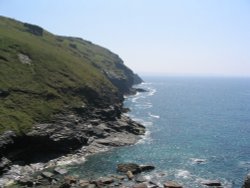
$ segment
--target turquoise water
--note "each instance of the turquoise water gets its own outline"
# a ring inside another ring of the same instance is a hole
[[[150,92],[142,93],[128,97],[125,102],[125,106],[131,109],[129,116],[145,125],[148,131],[145,137],[135,145],[116,149],[89,157],[84,164],[71,167],[72,174],[77,174],[83,177],[87,176],[92,177],[103,175],[112,174],[116,172],[116,164],[123,162],[135,162],[141,164],[152,164],[156,166],[156,170],[143,174],[146,178],[161,182],[168,180],[175,180],[187,187],[202,187],[200,182],[205,179],[216,179],[221,181],[224,187],[241,187],[244,177],[250,170],[250,79],[238,78],[218,78],[152,77],[144,77],[145,82],[137,87],[148,89]],[[200,159],[200,163],[196,162]]]

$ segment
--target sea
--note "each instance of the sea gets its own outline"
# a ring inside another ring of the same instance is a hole
[[[131,162],[141,164],[150,164],[156,166],[155,170],[141,174],[144,178],[162,184],[170,179],[182,184],[185,188],[205,187],[200,183],[205,180],[219,180],[225,188],[240,188],[243,184],[244,178],[250,171],[250,78],[190,77],[152,77],[148,76],[143,78],[145,82],[134,87],[146,89],[147,92],[138,93],[132,96],[127,96],[123,106],[130,108],[130,112],[126,114],[134,120],[139,122],[146,126],[147,132],[136,145],[112,149],[112,150],[87,157],[86,162],[82,164],[73,165],[69,167],[71,174],[83,177],[93,178],[112,174],[116,174],[116,164]]]

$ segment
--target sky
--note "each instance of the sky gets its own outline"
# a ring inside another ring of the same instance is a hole
[[[91,41],[107,48],[119,55],[124,61],[124,63],[134,71],[140,74],[167,75],[194,75],[217,76],[250,76],[250,0],[0,0],[0,15],[10,17],[25,22],[36,24],[57,35],[76,36]]]

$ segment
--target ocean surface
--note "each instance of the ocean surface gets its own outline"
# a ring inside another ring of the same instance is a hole
[[[72,174],[82,177],[93,177],[103,176],[116,173],[116,164],[126,162],[134,162],[140,164],[151,164],[156,166],[156,170],[141,174],[147,179],[162,183],[168,180],[174,180],[180,183],[186,188],[202,187],[201,181],[210,179],[214,180],[218,180],[227,188],[241,188],[244,178],[250,171],[250,78],[221,78],[189,77],[143,77],[145,83],[135,86],[149,91],[142,93],[138,93],[134,96],[127,96],[124,106],[128,107],[132,110],[127,115],[146,126],[147,132],[145,136],[135,145],[113,149],[113,150],[88,157],[85,163],[81,165],[70,166],[70,170]]]

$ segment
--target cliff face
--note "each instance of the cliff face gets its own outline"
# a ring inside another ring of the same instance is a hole
[[[24,133],[31,128],[34,123],[49,121],[56,114],[66,110],[79,109],[92,106],[97,107],[106,107],[112,104],[121,103],[123,94],[130,92],[132,85],[141,81],[130,69],[126,67],[121,59],[115,54],[104,48],[79,38],[58,36],[52,34],[38,26],[20,22],[10,19],[4,17],[0,17],[0,114],[0,134],[7,130],[13,130],[18,133]]]
[[[139,84],[142,80],[133,71],[126,67],[121,59],[115,54],[104,48],[79,38],[59,36],[52,34],[38,26],[3,17],[0,17],[0,133],[0,157],[4,157],[8,155],[14,159],[17,155],[9,154],[27,143],[32,143],[34,149],[37,143],[41,148],[43,145],[50,145],[54,148],[65,148],[65,150],[71,150],[88,143],[90,136],[99,136],[108,131],[89,128],[86,128],[94,123],[90,121],[95,120],[101,122],[109,122],[109,126],[108,130],[121,131],[118,126],[112,127],[112,123],[119,122],[121,118],[123,97],[124,94],[131,93],[133,84]],[[130,133],[136,132],[141,135],[141,126],[133,124],[139,129],[128,128],[130,124],[126,123],[124,130]]]

